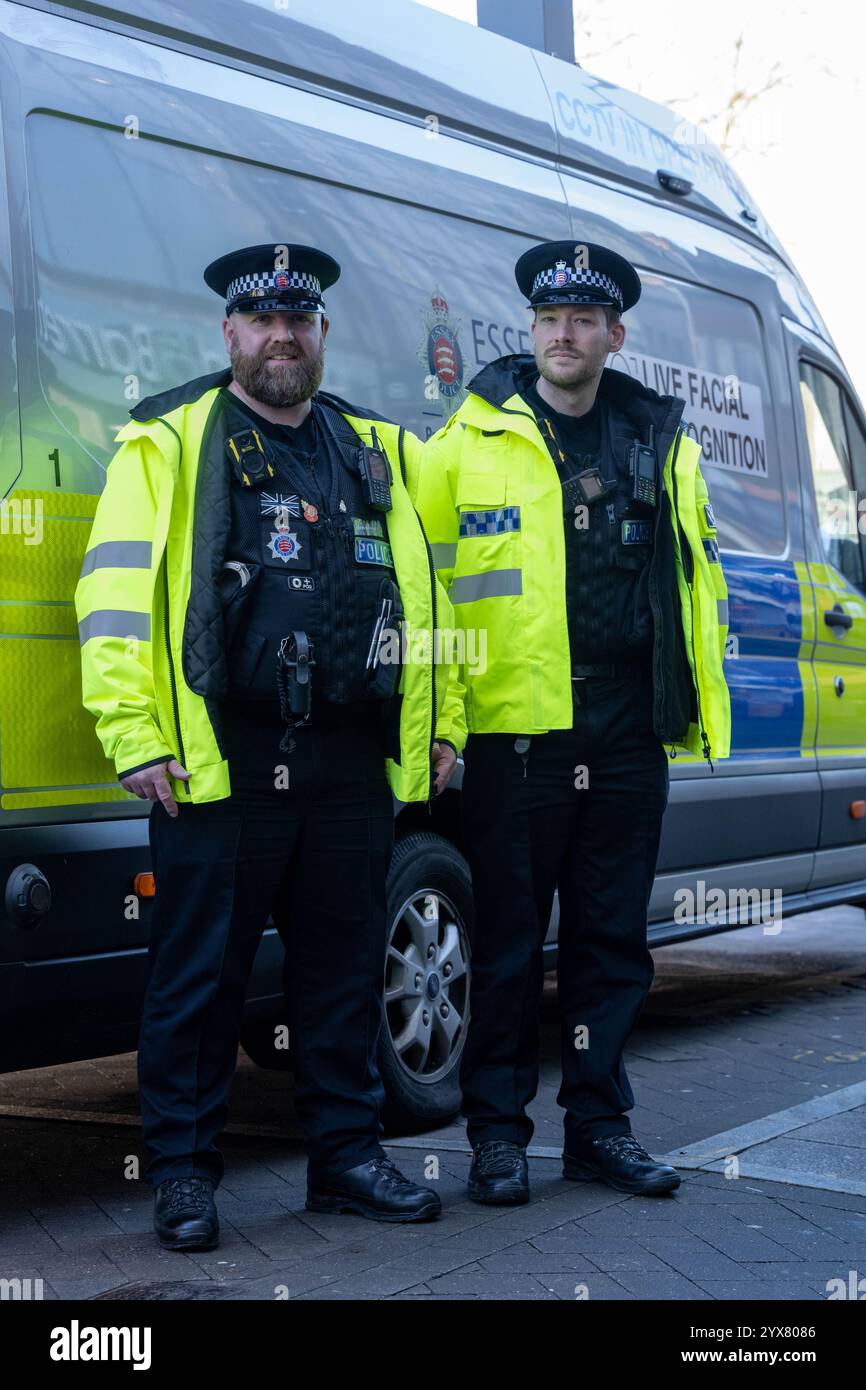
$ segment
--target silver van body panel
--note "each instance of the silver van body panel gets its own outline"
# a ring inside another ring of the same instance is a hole
[[[816,528],[790,343],[791,331],[836,369],[863,413],[810,294],[735,174],[672,113],[560,61],[398,0],[387,0],[372,14],[346,0],[295,0],[284,12],[265,0],[141,1],[132,8],[0,1],[0,453],[4,485],[95,499],[131,402],[224,365],[220,304],[200,278],[205,263],[234,246],[279,239],[318,242],[341,262],[344,274],[326,297],[332,322],[326,383],[336,393],[375,406],[423,435],[439,428],[476,370],[504,351],[526,350],[528,317],[511,268],[532,240],[573,236],[607,243],[635,262],[644,282],[644,299],[626,320],[633,369],[667,371],[684,362],[706,378],[742,373],[760,406],[766,473],[741,515],[737,510],[742,470],[709,466],[704,473],[730,528],[725,558],[734,630],[744,646],[730,673],[748,744],[714,769],[675,760],[651,919],[671,923],[676,889],[702,878],[721,887],[751,877],[782,887],[791,901],[866,879],[864,845],[821,842],[823,800],[837,781],[845,797],[861,787],[866,747],[828,761],[801,744],[802,680],[814,650],[796,650],[818,600],[796,568],[815,556]],[[80,797],[68,805],[1,805],[0,833],[12,858],[20,854],[20,827],[56,827],[74,846],[79,826],[140,819],[131,842],[140,845],[146,806]],[[70,595],[40,600],[66,624],[38,633],[68,660]],[[442,327],[460,364],[450,383],[431,369],[435,329]],[[658,166],[694,179],[694,194],[680,200],[658,186]],[[70,947],[59,928],[27,943],[47,957]],[[84,953],[97,948],[98,927],[81,923],[73,944]],[[117,789],[105,764],[76,788]],[[146,934],[128,923],[124,942],[137,950]],[[4,781],[3,791],[52,788],[50,775],[40,786]],[[764,506],[767,521],[750,528],[748,511]],[[87,513],[63,519],[86,529]]]

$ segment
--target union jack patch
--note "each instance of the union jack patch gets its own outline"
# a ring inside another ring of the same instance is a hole
[[[260,493],[261,515],[273,515],[279,510],[285,509],[289,515],[297,517],[301,515],[300,500],[298,495],[287,495]]]

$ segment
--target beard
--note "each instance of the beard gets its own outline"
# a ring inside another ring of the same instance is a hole
[[[274,367],[268,365],[269,357],[279,355],[266,347],[254,354],[246,354],[234,343],[230,349],[230,358],[234,379],[251,398],[275,408],[295,406],[311,398],[321,385],[324,369],[324,340],[315,355],[301,355],[295,361]]]

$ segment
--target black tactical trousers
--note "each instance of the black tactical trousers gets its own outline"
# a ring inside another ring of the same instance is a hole
[[[502,1138],[527,1145],[534,1127],[525,1110],[538,1091],[539,1008],[543,979],[543,945],[556,887],[559,891],[558,994],[562,1020],[562,1083],[557,1102],[565,1109],[565,1141],[630,1132],[626,1112],[635,1104],[622,1053],[652,983],[653,963],[646,941],[647,913],[670,783],[666,750],[652,730],[652,685],[649,671],[640,665],[633,676],[574,681],[574,728],[533,737],[524,764],[512,734],[470,735],[464,754],[463,809],[466,851],[473,875],[476,921],[472,958],[472,1008],[461,1078],[470,1143]]]
[[[259,942],[272,905],[286,946],[286,989],[298,1117],[307,1138],[310,1169],[316,1172],[338,1172],[381,1155],[379,1113],[385,1095],[374,1059],[381,1018],[386,928],[385,881],[393,843],[393,803],[377,733],[358,725],[297,731],[297,747],[288,755],[277,748],[284,726],[253,711],[225,718],[232,796],[216,802],[180,805],[175,820],[156,802],[150,815],[150,839],[156,884],[149,976],[140,1035],[138,1065],[144,1140],[151,1158],[146,1177],[153,1187],[169,1176],[199,1175],[220,1182],[224,1163],[216,1142],[225,1122],[245,992]],[[282,763],[289,771],[289,789],[275,787],[275,769]]]

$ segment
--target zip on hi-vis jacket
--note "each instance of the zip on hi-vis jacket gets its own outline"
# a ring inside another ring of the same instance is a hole
[[[427,553],[431,591],[431,605],[433,636],[434,643],[437,627],[437,608],[435,570],[433,563],[431,548],[419,516],[419,521],[424,537]],[[436,716],[436,697],[435,664],[431,662],[431,754],[432,744],[435,740]],[[398,432],[398,455],[404,486],[406,482],[406,471],[403,440],[405,435],[405,428],[401,425]],[[427,800],[428,815],[432,815],[432,805],[435,782],[435,775],[431,761],[429,794]]]
[[[711,755],[711,747],[703,722],[701,710],[699,682],[697,678],[697,665],[694,641],[694,605],[692,587],[694,575],[694,559],[690,544],[680,521],[678,507],[678,488],[676,472],[676,462],[682,431],[678,428],[675,441],[671,472],[673,484],[673,504],[684,570],[689,594],[691,618],[691,640],[692,658],[699,729],[703,746],[703,757],[708,761],[711,773],[715,773]],[[670,757],[676,757],[675,747],[671,744]]]

